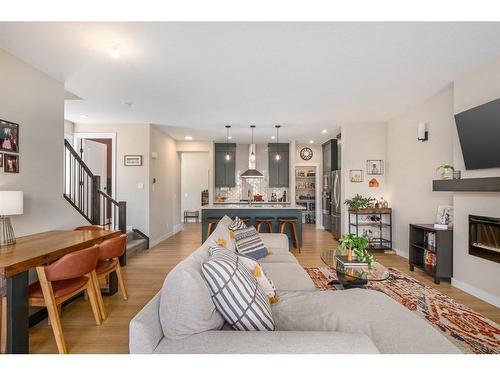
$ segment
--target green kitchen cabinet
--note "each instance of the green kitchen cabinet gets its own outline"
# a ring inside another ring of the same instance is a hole
[[[289,143],[268,143],[269,163],[269,187],[289,187]],[[281,155],[280,156],[279,160],[275,159],[277,154]]]
[[[236,187],[236,143],[215,143],[215,187]],[[225,158],[228,153],[230,157],[230,161]]]

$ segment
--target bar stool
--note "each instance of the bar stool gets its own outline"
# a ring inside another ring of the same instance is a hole
[[[256,220],[256,228],[257,232],[260,232],[260,229],[262,225],[267,225],[268,229],[269,229],[269,233],[273,233],[273,223],[275,218],[273,217],[258,217],[254,220]]]
[[[207,233],[206,237],[210,236],[212,232],[215,228],[219,222],[222,218],[220,217],[210,217],[208,218],[207,219],[207,225],[208,223],[207,229]]]
[[[250,226],[250,219],[251,221],[250,217],[239,217],[241,221],[243,221],[247,227]],[[234,218],[233,219],[234,221]]]
[[[76,231],[93,230],[104,230],[104,228],[100,226],[96,225],[88,225],[84,226],[80,226],[75,228],[74,230]]]
[[[285,233],[286,225],[288,224],[291,226],[292,230],[292,239],[295,246],[301,254],[301,250],[299,245],[298,228],[298,219],[294,217],[280,217],[278,218],[279,226],[279,232],[281,233]]]
[[[82,292],[87,291],[94,316],[97,325],[101,325],[102,322],[97,295],[101,293],[97,286],[96,288],[97,280],[95,269],[97,264],[99,247],[95,245],[92,247],[71,253],[64,256],[50,265],[36,267],[39,280],[29,286],[29,306],[46,307],[53,331],[58,349],[60,354],[66,354],[67,350],[60,319],[60,308],[65,301]]]
[[[123,299],[128,301],[128,296],[120,264],[118,258],[123,255],[126,250],[127,238],[127,234],[122,234],[121,236],[112,238],[104,241],[99,245],[98,260],[96,267],[96,271],[97,279],[106,279],[111,272],[116,272],[118,282],[118,286]],[[101,314],[103,319],[106,319],[106,314],[102,298],[99,292],[98,298]]]

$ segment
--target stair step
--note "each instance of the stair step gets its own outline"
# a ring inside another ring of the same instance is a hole
[[[130,238],[127,242],[127,248],[126,252],[127,256],[137,251],[147,249],[147,242],[144,238],[140,238],[138,239],[134,239],[130,240]]]

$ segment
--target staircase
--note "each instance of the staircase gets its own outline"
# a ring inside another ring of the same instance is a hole
[[[64,140],[65,153],[64,158],[65,183],[63,196],[90,224],[100,226],[104,229],[113,230],[119,230],[123,233],[127,233],[128,237],[127,244],[127,250],[120,260],[120,265],[125,265],[127,256],[136,251],[149,248],[149,238],[143,233],[137,229],[127,232],[126,217],[126,202],[122,201],[117,201],[100,189],[100,176],[94,175],[82,159],[67,140]]]

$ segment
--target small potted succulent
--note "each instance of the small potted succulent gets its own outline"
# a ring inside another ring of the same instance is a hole
[[[439,172],[442,180],[448,180],[453,179],[454,167],[450,164],[443,164],[437,168],[437,172]]]

